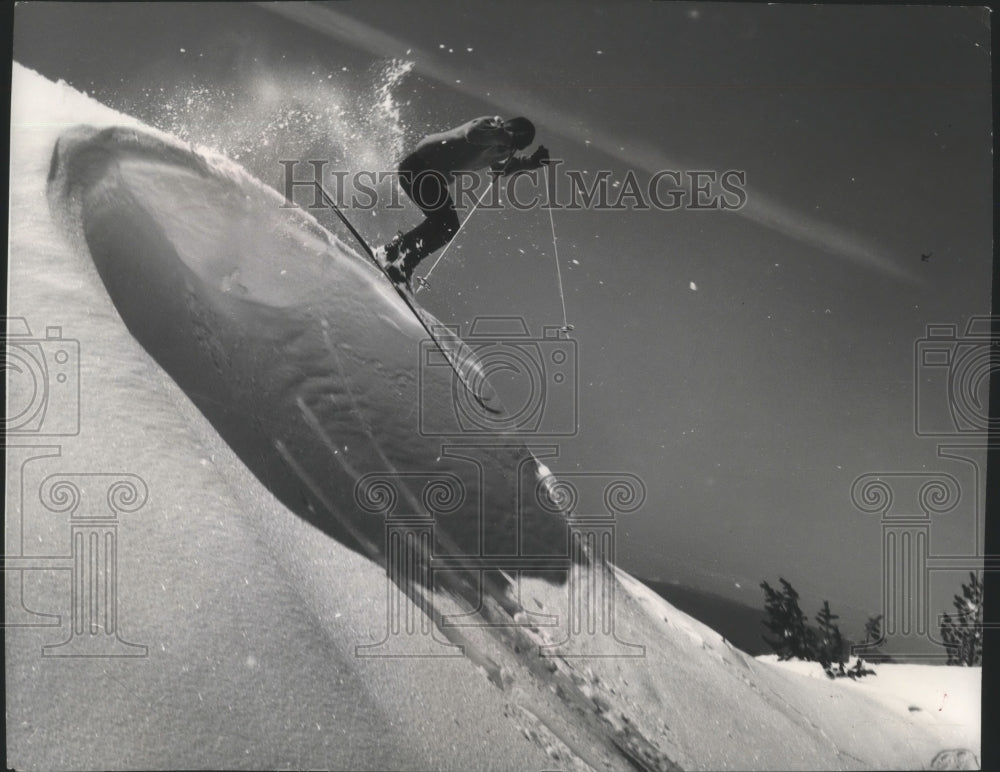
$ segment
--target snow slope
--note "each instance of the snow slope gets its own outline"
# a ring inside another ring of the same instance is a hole
[[[940,751],[965,747],[978,754],[978,709],[950,721],[904,715],[865,690],[810,678],[749,658],[621,571],[614,570],[614,637],[570,637],[568,583],[525,577],[515,593],[489,592],[477,606],[460,571],[435,591],[412,596],[436,615],[466,613],[464,626],[443,625],[427,651],[465,656],[365,657],[355,648],[385,638],[387,598],[395,597],[380,563],[383,523],[356,510],[353,485],[369,470],[455,472],[483,503],[485,533],[503,543],[512,537],[510,513],[526,506],[526,542],[537,554],[552,550],[563,525],[532,508],[518,479],[537,482],[539,468],[519,444],[475,450],[490,485],[453,459],[439,459],[433,440],[417,433],[413,405],[421,331],[376,272],[345,244],[287,208],[229,162],[163,138],[133,142],[122,132],[101,135],[77,125],[133,127],[158,134],[64,86],[15,65],[12,104],[9,314],[26,318],[37,338],[47,325],[80,342],[80,433],[70,437],[24,437],[8,450],[7,618],[50,625],[11,627],[6,646],[8,764],[20,769],[115,768],[768,769],[925,768]],[[38,492],[51,474],[139,475],[150,492],[144,508],[121,516],[118,532],[118,635],[148,652],[129,658],[42,657],[41,648],[68,638],[69,572],[50,570],[69,543],[66,515],[42,507]],[[445,528],[445,551],[465,547],[481,533],[456,519]],[[451,397],[448,373],[431,386],[430,409],[443,409]],[[9,405],[24,402],[23,381],[9,377]],[[595,656],[606,643],[625,656]],[[555,652],[538,647],[570,641]]]
[[[774,654],[756,658],[782,669],[827,682],[833,694],[837,688],[868,694],[886,707],[890,713],[885,720],[893,722],[915,722],[921,725],[948,725],[957,732],[962,731],[966,733],[962,742],[968,747],[979,747],[981,737],[980,716],[982,667],[940,667],[912,664],[880,664],[874,667],[878,676],[854,681],[843,678],[830,681],[816,664],[794,660],[779,662]]]

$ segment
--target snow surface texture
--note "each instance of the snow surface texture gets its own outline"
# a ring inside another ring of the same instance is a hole
[[[8,763],[18,769],[120,768],[765,769],[915,768],[974,762],[979,747],[977,670],[933,669],[949,699],[904,712],[878,691],[890,665],[864,684],[833,683],[753,660],[616,569],[613,645],[620,656],[591,656],[604,639],[569,636],[567,584],[524,577],[516,594],[489,593],[461,627],[443,625],[423,642],[429,652],[465,655],[397,658],[361,656],[355,647],[384,640],[392,587],[361,541],[382,542],[382,518],[370,527],[353,507],[353,481],[368,470],[424,468],[458,474],[458,462],[439,461],[402,407],[412,405],[421,330],[374,268],[298,212],[276,208],[274,197],[230,163],[162,136],[154,142],[77,126],[144,128],[71,89],[15,65],[13,84],[9,314],[26,318],[37,338],[47,325],[80,342],[80,434],[64,438],[27,438],[8,450],[8,554],[40,570],[8,571],[7,618],[49,625],[8,628],[6,655]],[[43,570],[69,547],[67,515],[41,506],[38,492],[51,474],[139,475],[150,493],[143,509],[121,515],[118,526],[118,637],[145,650],[145,657],[43,657],[41,648],[69,638],[70,572]],[[503,474],[484,490],[468,472],[463,479],[484,498],[488,536],[506,539],[520,474],[534,483],[537,464],[517,447],[478,451]],[[413,596],[436,617],[469,612],[468,586],[456,575],[439,590]],[[546,524],[526,541],[542,553],[555,532],[540,512],[529,520]],[[301,486],[289,459],[298,460],[320,487]],[[432,407],[451,397],[450,375],[442,373]],[[461,547],[471,534],[454,525],[445,534]],[[317,443],[315,425],[344,434]]]

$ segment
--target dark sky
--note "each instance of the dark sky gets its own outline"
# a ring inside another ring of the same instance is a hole
[[[262,71],[305,85],[325,78],[350,90],[392,56],[415,63],[394,91],[408,143],[482,113],[528,114],[544,144],[572,170],[609,170],[617,182],[631,169],[643,185],[657,169],[745,171],[747,202],[742,211],[555,211],[568,314],[578,347],[580,419],[577,436],[563,439],[554,471],[630,471],[646,481],[649,499],[641,512],[621,521],[619,563],[641,575],[685,582],[758,604],[760,579],[789,578],[811,606],[827,597],[852,629],[881,606],[879,519],[856,512],[849,497],[854,479],[871,472],[947,472],[961,478],[968,494],[954,517],[934,524],[932,551],[968,555],[976,513],[971,474],[938,457],[936,440],[914,435],[915,346],[929,324],[958,324],[990,310],[992,195],[990,57],[987,11],[952,7],[783,6],[628,2],[464,3],[352,2],[283,7],[279,13],[244,4],[20,5],[15,20],[15,59],[167,129],[176,124],[178,96],[229,89],[235,113],[253,102]],[[482,314],[524,316],[533,332],[562,321],[548,216],[536,211],[476,212],[420,301],[447,322],[465,323]],[[292,129],[261,134],[242,161],[271,183],[280,171],[263,147],[295,146]],[[417,221],[412,209],[400,217],[367,217],[359,226],[376,242]],[[233,138],[202,128],[194,138],[230,150]],[[935,393],[920,408],[946,421],[946,398]],[[944,606],[958,582],[939,591]]]

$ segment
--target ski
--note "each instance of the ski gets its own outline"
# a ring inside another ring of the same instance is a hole
[[[448,362],[463,386],[483,409],[492,414],[501,414],[500,409],[489,403],[494,401],[494,396],[475,354],[458,335],[429,316],[423,309],[418,306],[408,291],[392,280],[382,262],[336,204],[323,192],[323,196],[334,212],[356,240],[374,265],[390,284],[410,310]],[[482,394],[486,390],[490,390],[488,394]]]

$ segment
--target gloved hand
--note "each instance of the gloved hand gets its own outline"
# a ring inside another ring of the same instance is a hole
[[[532,168],[540,168],[543,164],[547,164],[550,160],[549,151],[544,146],[539,145],[535,152],[528,158],[532,164]]]

